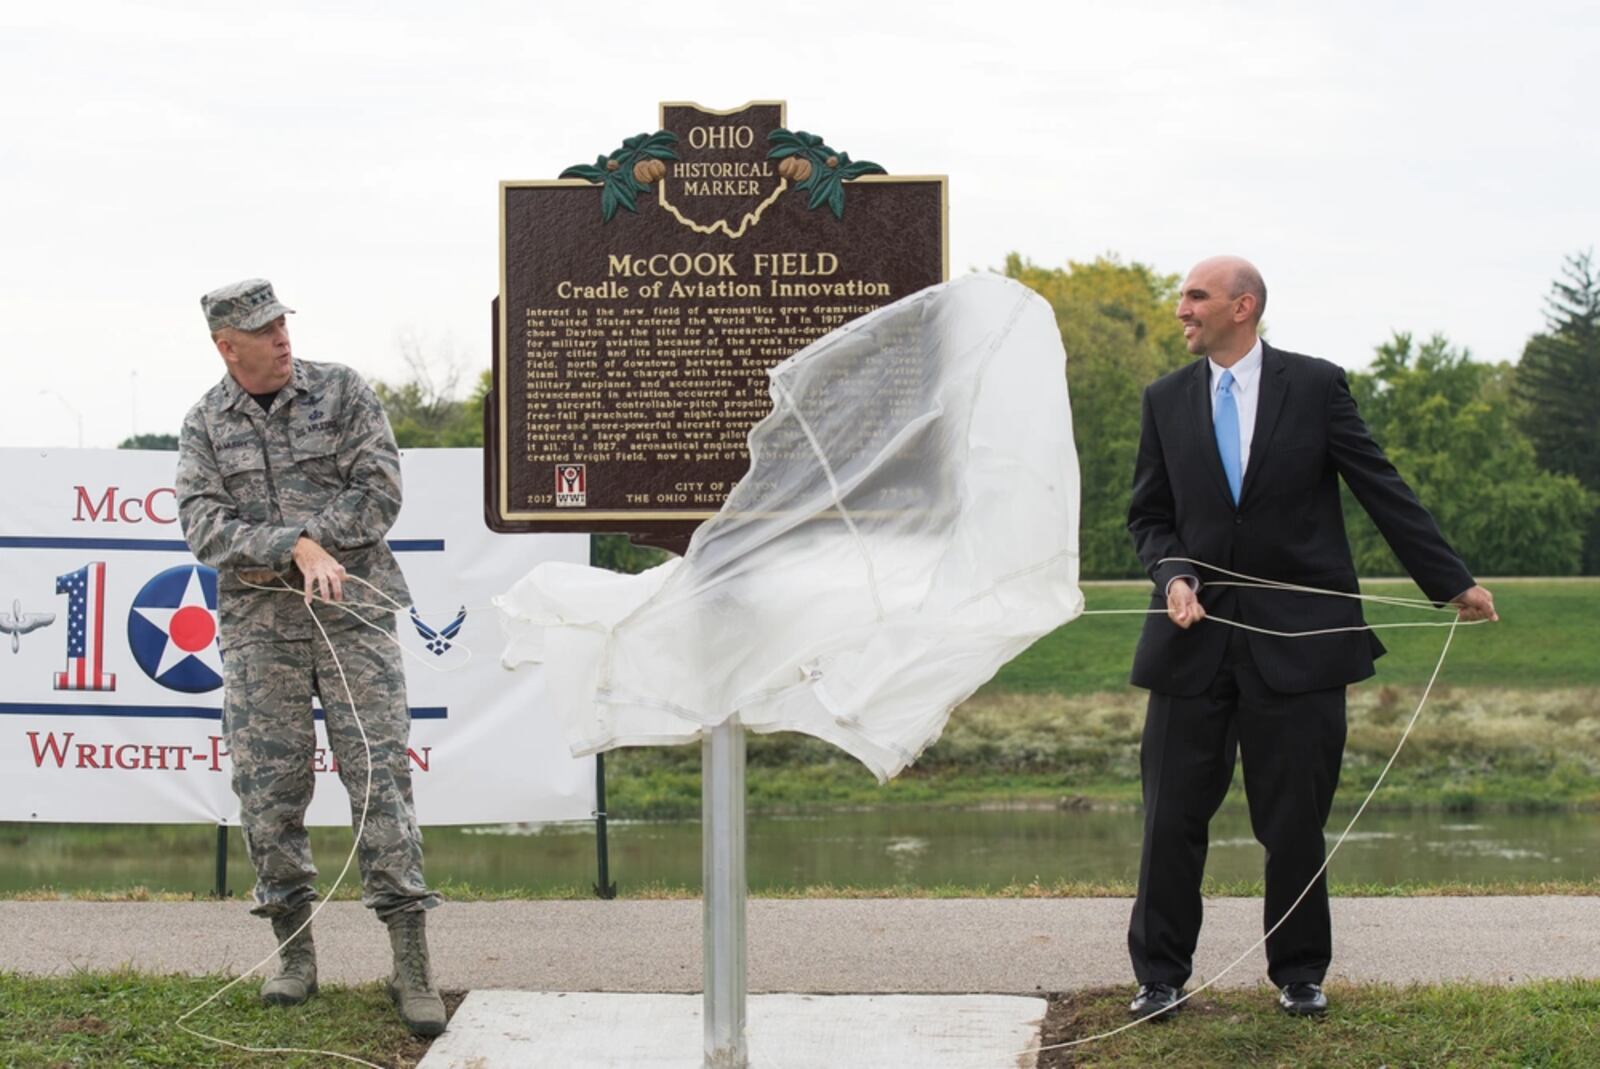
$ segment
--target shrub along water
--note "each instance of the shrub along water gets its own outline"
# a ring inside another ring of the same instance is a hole
[[[827,806],[1028,804],[1135,805],[1139,799],[1138,747],[1143,715],[1143,695],[1129,692],[1102,695],[988,694],[972,699],[954,714],[942,737],[902,776],[881,787],[863,767],[825,743],[799,735],[752,736],[749,740],[747,786],[752,811],[788,811]],[[1600,804],[1600,688],[1543,691],[1438,688],[1374,803],[1377,807],[1426,806],[1467,809],[1488,805],[1539,808]],[[608,757],[608,811],[627,818],[693,817],[699,813],[699,750],[693,747],[626,749]],[[1350,698],[1348,739],[1337,806],[1352,807],[1364,797],[1391,754],[1421,694],[1421,687],[1357,687]],[[1242,804],[1237,780],[1228,804]]]

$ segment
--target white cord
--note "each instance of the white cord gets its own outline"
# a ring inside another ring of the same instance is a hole
[[[1168,1006],[1109,1031],[1063,1043],[1029,1048],[1015,1052],[1015,1058],[1078,1046],[1111,1037],[1168,1012],[1211,987],[1249,957],[1277,931],[1315,886],[1378,790],[1411,733],[1443,665],[1458,625],[1487,622],[1483,620],[1374,624],[1296,632],[1281,632],[1209,615],[1205,619],[1259,633],[1283,637],[1298,637],[1395,627],[1450,627],[1433,673],[1395,749],[1374,784],[1312,878],[1275,924],[1258,940],[1209,980],[1183,995]],[[299,1048],[257,1048],[231,1042],[190,1028],[183,1022],[273,960],[287,943],[305,929],[328,902],[354,862],[370,804],[371,750],[343,669],[328,633],[307,603],[307,610],[330,650],[366,752],[367,784],[355,840],[338,877],[304,924],[269,955],[177,1019],[178,1029],[203,1040],[253,1054],[286,1053],[320,1054],[373,1069],[386,1068],[349,1054]],[[1430,611],[1455,611],[1428,601],[1325,590],[1252,577],[1187,558],[1164,558],[1162,562],[1187,562],[1246,581],[1235,583],[1218,581],[1208,585],[1248,586],[1338,596]],[[314,595],[312,599],[339,607],[365,625],[390,638],[401,650],[435,671],[452,671],[428,663],[404,647],[392,633],[358,615],[356,607],[400,612],[403,608],[390,595],[360,577],[348,576],[388,600],[393,608],[369,603],[335,602]],[[1128,609],[1124,610],[1085,610],[1079,615],[1166,614],[1161,609]],[[280,579],[281,587],[243,583],[259,590],[301,593]]]
[[[1258,578],[1186,557],[1165,557],[1157,560],[1157,565],[1168,563],[1187,563],[1247,582],[1241,583],[1226,583],[1219,581],[1210,585],[1246,585],[1329,596],[1342,597],[1442,611],[1454,611],[1429,600],[1326,590],[1283,581]]]
[[[1143,1023],[1166,1014],[1212,986],[1252,955],[1284,924],[1324,874],[1333,857],[1344,843],[1393,766],[1415,725],[1444,664],[1458,624],[1482,623],[1487,621],[1461,621],[1454,619],[1446,623],[1421,623],[1408,626],[1446,626],[1450,628],[1435,667],[1414,711],[1388,760],[1344,830],[1326,854],[1324,861],[1303,890],[1263,936],[1207,981],[1182,995],[1171,1004],[1109,1031],[1062,1043],[1033,1047],[1014,1053],[1016,1058],[1084,1045],[1117,1035]],[[1388,599],[1377,596],[1324,591],[1245,576],[1237,576],[1265,587],[1329,594],[1395,604],[1408,603],[1407,607],[1439,610],[1438,606],[1413,599]],[[1208,615],[1204,618],[1264,633],[1291,637],[1328,632],[1322,631],[1292,633],[1274,632]],[[1182,558],[1169,558],[1212,568],[1225,574],[1236,575],[1223,569]],[[1164,610],[1101,610],[1107,612],[1164,613]],[[1391,624],[1331,630],[1359,630],[1376,627],[1405,625]]]
[[[1469,626],[1489,622],[1481,619],[1469,621],[1455,620],[1447,621],[1395,622],[1293,632],[1286,632],[1262,628],[1210,614],[1203,619],[1270,636],[1293,638],[1348,632],[1398,628],[1431,628]],[[1166,609],[1115,609],[1111,610],[1084,610],[1078,615],[1114,615],[1125,614],[1148,615],[1166,615]]]
[[[1253,577],[1185,557],[1161,558],[1158,564],[1176,562],[1192,564],[1231,576],[1240,581],[1216,580],[1205,585],[1276,590],[1340,597],[1423,611],[1456,613],[1458,608],[1421,599],[1326,590],[1285,582]],[[1368,624],[1292,632],[1278,631],[1208,614],[1203,618],[1244,630],[1277,637],[1306,637],[1330,634],[1395,628],[1444,627],[1468,626],[1489,622],[1485,619],[1466,621],[1455,618],[1449,621],[1426,622],[1420,621]],[[1167,609],[1109,609],[1105,610],[1085,610],[1079,615],[1166,615]]]
[[[365,751],[366,781],[363,801],[352,847],[341,870],[325,896],[302,925],[266,957],[179,1017],[174,1024],[178,1029],[204,1041],[252,1054],[301,1053],[326,1056],[373,1069],[387,1068],[356,1056],[336,1052],[299,1048],[260,1048],[237,1043],[190,1028],[184,1022],[273,960],[287,944],[307,928],[332,898],[335,891],[345,878],[356,858],[368,813],[372,780],[372,754],[370,744],[357,710],[353,695],[337,652],[327,632],[308,604],[307,610],[329,648]],[[286,586],[291,593],[300,593]]]

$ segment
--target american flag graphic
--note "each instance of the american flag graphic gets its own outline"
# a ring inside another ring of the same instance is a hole
[[[105,562],[93,562],[74,572],[56,578],[56,593],[68,595],[69,603],[67,623],[68,633],[66,670],[54,675],[55,690],[110,691],[115,689],[116,675],[104,671]]]

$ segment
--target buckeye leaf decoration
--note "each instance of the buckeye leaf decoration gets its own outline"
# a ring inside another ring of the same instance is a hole
[[[852,161],[847,153],[837,152],[823,142],[822,138],[804,131],[790,131],[780,128],[768,134],[773,146],[767,158],[779,160],[778,170],[780,175],[793,181],[795,190],[808,192],[807,206],[810,211],[826,204],[836,218],[842,219],[845,203],[844,182],[869,174],[886,174],[884,167],[870,161]]]
[[[655,134],[641,133],[624,140],[621,146],[609,154],[597,157],[594,165],[573,165],[560,172],[560,178],[579,178],[602,186],[601,205],[603,221],[609,222],[619,206],[636,213],[638,195],[652,191],[650,187],[665,174],[664,164],[655,161],[678,160],[673,146],[677,140],[676,134],[660,129]]]

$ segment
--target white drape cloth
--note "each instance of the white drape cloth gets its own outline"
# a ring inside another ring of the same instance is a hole
[[[508,635],[502,663],[544,662],[550,707],[566,718],[566,737],[576,755],[631,745],[691,742],[731,716],[753,732],[796,730],[830,741],[860,759],[883,781],[897,774],[940,734],[951,710],[1030,643],[1082,612],[1078,575],[1079,480],[1060,335],[1048,304],[1021,285],[993,274],[975,274],[919,292],[830,333],[769,371],[773,412],[750,432],[751,467],[718,514],[698,528],[684,557],[634,577],[559,562],[541,564],[497,600]]]

